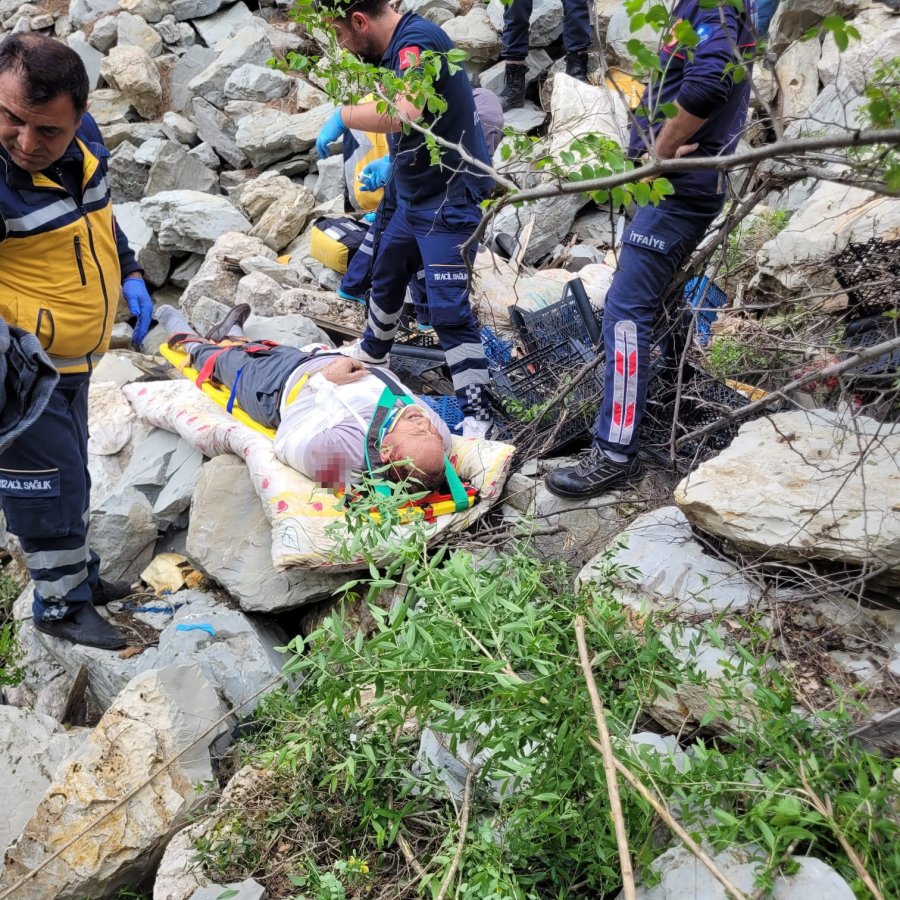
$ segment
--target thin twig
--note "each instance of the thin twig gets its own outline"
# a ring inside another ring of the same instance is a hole
[[[575,619],[575,628],[579,657],[591,702],[599,735],[610,805],[619,853],[624,895],[625,900],[636,900],[636,891],[633,870],[615,771],[615,759],[607,726],[602,702],[592,673],[585,635],[585,625],[583,616],[577,615]]]
[[[416,881],[422,878],[426,875],[426,871],[415,855],[411,846],[401,831],[397,833],[397,842],[407,862],[416,874]]]
[[[770,392],[767,396],[725,414],[717,420],[678,439],[675,445],[679,447],[688,442],[720,430],[736,420],[742,419],[769,405],[776,399],[788,399],[789,395],[808,383],[825,379],[842,374],[881,356],[900,348],[900,336],[866,348],[855,355],[839,363],[807,374],[774,391]]]
[[[459,816],[460,833],[458,838],[456,850],[450,866],[440,887],[436,900],[445,900],[454,879],[460,863],[465,844],[468,827],[472,784],[474,777],[474,769],[470,767],[467,772],[462,804]]]
[[[805,769],[801,760],[800,767],[800,776],[807,796],[812,806],[826,821],[831,827],[835,835],[860,878],[876,900],[885,900],[884,895],[877,886],[865,867],[855,850],[838,827],[833,815],[830,801],[823,801],[815,792],[807,780]]]
[[[677,821],[663,802],[652,794],[633,772],[616,758],[614,758],[615,768],[653,808],[663,821],[682,842],[687,849],[701,862],[734,900],[749,900],[746,894],[736,887],[718,867],[714,861],[693,839],[689,834]],[[594,748],[602,752],[602,747],[596,739],[589,737]]]

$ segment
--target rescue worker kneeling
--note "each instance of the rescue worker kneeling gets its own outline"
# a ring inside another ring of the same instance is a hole
[[[223,325],[213,329],[207,339],[196,335],[178,310],[164,305],[157,310],[157,318],[171,336],[170,344],[180,344],[203,379],[210,378],[232,392],[232,399],[257,423],[276,430],[273,449],[279,460],[327,488],[341,488],[358,479],[373,466],[386,465],[388,476],[396,480],[414,480],[430,491],[439,487],[445,478],[445,456],[450,446],[450,434],[444,422],[420,400],[392,405],[375,432],[377,458],[367,458],[370,430],[387,383],[395,395],[410,395],[399,380],[383,368],[373,375],[369,366],[359,360],[334,353],[316,353],[285,346],[245,340],[241,327],[251,309],[244,303],[231,310]]]

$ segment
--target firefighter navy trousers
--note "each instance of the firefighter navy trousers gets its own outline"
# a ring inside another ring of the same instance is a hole
[[[669,197],[656,207],[648,206],[639,209],[625,231],[617,269],[605,301],[602,326],[605,355],[604,397],[594,427],[594,443],[602,449],[631,456],[639,451],[638,433],[645,406],[654,323],[664,297],[678,269],[696,248],[723,205],[725,195],[712,192],[707,196]]]
[[[516,61],[525,59],[529,51],[529,28],[533,7],[533,0],[514,0],[504,9],[504,24],[502,38],[502,59]],[[567,54],[587,50],[593,42],[593,34],[590,21],[589,5],[587,0],[563,0],[564,17],[563,22],[563,40],[564,48]]]
[[[374,359],[384,359],[389,353],[397,332],[407,286],[420,266],[424,268],[427,300],[430,320],[444,352],[463,416],[488,421],[491,416],[486,394],[488,369],[478,327],[469,300],[468,268],[460,250],[481,222],[480,208],[473,200],[440,197],[434,199],[434,205],[409,205],[402,201],[381,236],[373,265],[367,327],[362,340],[362,349]]]
[[[8,530],[19,538],[34,585],[33,615],[37,618],[61,618],[72,613],[72,605],[90,601],[99,577],[99,559],[88,545],[89,509],[91,480],[88,468],[88,397],[89,373],[63,374],[42,415],[0,457],[0,491]]]

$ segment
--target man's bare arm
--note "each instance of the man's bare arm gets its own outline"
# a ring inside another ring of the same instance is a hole
[[[376,133],[389,134],[400,131],[404,122],[416,121],[422,116],[422,108],[417,107],[405,98],[399,98],[395,104],[399,115],[393,117],[379,110],[377,101],[359,104],[354,106],[344,106],[341,111],[342,122],[349,128]]]
[[[676,101],[677,113],[672,118],[667,119],[656,138],[655,145],[656,154],[663,159],[679,158],[697,149],[698,143],[687,143],[707,121],[688,112]]]

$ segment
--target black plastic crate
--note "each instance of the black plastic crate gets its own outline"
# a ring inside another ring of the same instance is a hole
[[[900,334],[900,321],[895,318],[879,316],[855,322],[856,329],[847,328],[848,335],[845,341],[846,352],[843,357],[848,358],[855,355],[864,349],[897,338]],[[886,377],[895,376],[900,370],[900,349],[896,349],[857,367],[844,376],[864,388],[870,383],[873,388],[888,387]]]
[[[887,241],[876,238],[862,244],[850,244],[832,259],[836,279],[848,295],[848,312],[851,319],[866,318],[900,306],[900,239]]]
[[[590,346],[576,340],[567,340],[537,350],[517,359],[493,373],[490,387],[496,403],[506,420],[510,435],[531,429],[540,447],[564,417],[551,446],[543,448],[548,452],[589,434],[597,413],[602,395],[603,374],[602,363],[582,379],[569,394],[552,407],[546,406],[566,384],[573,381],[586,364],[595,358]]]
[[[514,306],[509,309],[510,321],[516,329],[525,350],[529,353],[552,347],[561,347],[568,341],[577,341],[589,347],[599,339],[601,314],[590,305],[579,279],[573,279],[564,286],[562,299],[547,307],[531,311]],[[594,322],[586,321],[586,316],[590,316]]]

